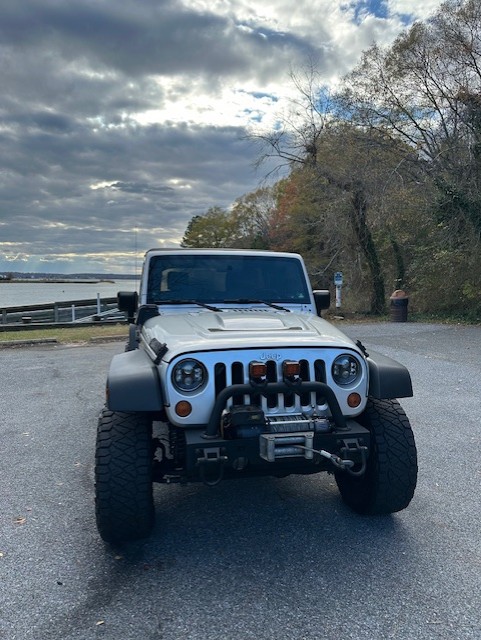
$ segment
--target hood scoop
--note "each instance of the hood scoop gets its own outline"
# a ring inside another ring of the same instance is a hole
[[[209,328],[210,332],[229,331],[262,331],[291,330],[302,331],[302,326],[287,326],[281,318],[268,317],[256,316],[258,317],[248,316],[238,317],[218,316],[219,322],[218,326]]]

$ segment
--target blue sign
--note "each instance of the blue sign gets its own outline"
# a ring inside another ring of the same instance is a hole
[[[343,282],[343,276],[342,272],[336,272],[334,275],[334,284],[337,286],[342,286]]]

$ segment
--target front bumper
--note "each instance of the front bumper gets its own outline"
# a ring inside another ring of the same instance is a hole
[[[360,465],[365,457],[362,451],[369,451],[370,441],[370,432],[354,419],[346,419],[341,410],[334,391],[323,382],[303,382],[295,383],[279,382],[260,385],[242,384],[232,385],[222,390],[217,398],[206,429],[183,429],[185,444],[184,477],[188,480],[203,480],[214,477],[236,477],[252,475],[270,475],[307,474],[332,469],[332,462],[319,452],[327,452],[343,460],[350,460],[355,465]],[[304,394],[311,391],[322,395],[329,410],[329,418],[323,419],[320,427],[316,419],[295,421],[287,419],[286,426],[270,420],[268,416],[255,426],[248,422],[249,416],[247,411],[245,424],[237,424],[233,435],[221,426],[230,413],[225,409],[232,397],[255,396],[284,393]]]
[[[356,465],[362,465],[362,449],[369,451],[370,445],[370,432],[354,420],[347,420],[344,430],[319,433],[312,431],[274,433],[263,433],[250,437],[239,438],[234,440],[222,438],[220,435],[206,441],[201,431],[192,429],[185,432],[185,479],[194,481],[208,478],[257,476],[261,475],[282,476],[293,474],[307,474],[334,470],[332,463],[318,452],[324,450],[344,460],[350,460]]]

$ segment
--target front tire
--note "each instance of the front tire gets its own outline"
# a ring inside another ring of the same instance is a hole
[[[371,445],[365,474],[359,477],[355,477],[345,472],[336,472],[335,477],[343,501],[357,513],[369,515],[384,515],[402,510],[408,506],[414,494],[417,480],[417,453],[413,433],[408,418],[397,400],[381,400],[370,398],[365,410],[358,419],[359,423],[368,429],[371,435]]]
[[[134,540],[148,536],[154,525],[154,510],[152,486],[153,449],[152,442],[152,419],[141,413],[114,412],[104,408],[99,417],[96,446],[95,473],[95,498],[97,527],[103,540],[110,543]]]

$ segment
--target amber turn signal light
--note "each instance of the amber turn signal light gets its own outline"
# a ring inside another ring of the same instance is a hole
[[[361,396],[357,393],[350,393],[347,399],[347,403],[350,408],[357,408],[361,403]]]
[[[180,417],[185,417],[189,416],[192,411],[192,406],[189,402],[185,401],[181,401],[176,404],[175,409],[176,414]]]

